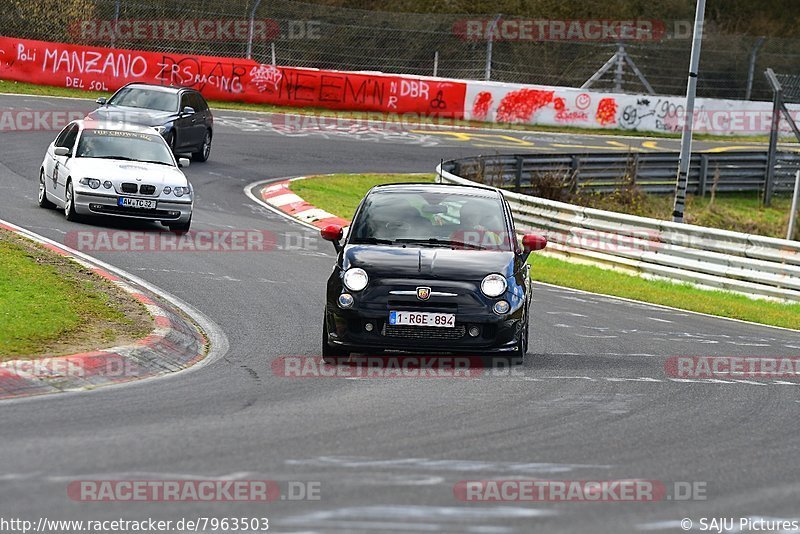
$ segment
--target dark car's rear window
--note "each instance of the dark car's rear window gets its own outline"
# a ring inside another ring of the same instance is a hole
[[[126,87],[116,93],[109,102],[110,105],[145,109],[161,111],[177,111],[178,107],[178,99],[177,94],[154,89],[135,87]]]

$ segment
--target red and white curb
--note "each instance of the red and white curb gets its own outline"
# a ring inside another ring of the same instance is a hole
[[[210,337],[219,340],[219,346],[215,348],[215,360],[227,351],[227,339],[216,325],[187,305],[126,273],[44,237],[8,222],[0,220],[0,228],[36,242],[48,249],[79,264],[110,281],[143,304],[154,320],[155,327],[147,336],[131,344],[83,353],[27,360],[7,360],[0,363],[0,400],[67,391],[81,390],[150,378],[188,369],[210,355],[208,338],[202,330],[211,333]],[[192,317],[199,327],[183,315],[180,310]],[[170,301],[172,306],[163,304],[161,299]]]
[[[306,225],[319,229],[331,224],[336,224],[344,227],[349,226],[350,221],[327,212],[312,205],[290,190],[289,185],[291,181],[305,179],[305,176],[276,182],[270,182],[262,186],[263,182],[251,184],[245,188],[246,193],[260,203],[269,207],[274,211],[287,215]]]

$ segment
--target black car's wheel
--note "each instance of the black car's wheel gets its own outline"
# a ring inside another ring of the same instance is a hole
[[[79,217],[75,210],[74,201],[74,195],[73,188],[71,180],[68,180],[66,187],[65,193],[64,212],[66,220],[74,222],[78,220]]]
[[[38,205],[43,208],[54,208],[55,206],[48,198],[47,196],[44,172],[45,171],[41,170],[39,179],[38,200]]]
[[[179,156],[176,152],[176,140],[175,133],[176,132],[172,131],[166,136],[166,141],[171,151],[176,158]]]
[[[517,349],[513,354],[513,357],[519,360],[521,364],[528,350],[528,339],[529,321],[526,315],[526,317],[518,340]]]
[[[191,215],[189,220],[184,223],[170,223],[167,225],[172,232],[184,233],[189,231],[191,226]]]
[[[517,340],[516,346],[514,351],[502,356],[494,356],[493,363],[501,363],[509,366],[522,364],[527,353],[528,349],[528,333],[529,321],[526,313],[526,316],[523,322],[522,328]]]
[[[192,156],[195,161],[203,162],[207,161],[210,155],[212,142],[212,134],[211,130],[207,130],[200,151],[192,153]]]
[[[328,344],[327,328],[326,327],[325,320],[323,320],[322,337],[322,358],[325,363],[332,365],[336,365],[346,358],[350,355],[349,351],[338,348],[332,347]]]

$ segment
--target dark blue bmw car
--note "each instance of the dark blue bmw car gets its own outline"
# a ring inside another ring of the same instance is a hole
[[[153,127],[164,137],[174,154],[191,154],[195,161],[205,162],[210,156],[214,131],[213,117],[205,98],[196,90],[184,87],[171,87],[140,83],[130,83],[119,89],[110,99],[98,98],[96,102],[102,106],[90,113],[87,118],[103,122],[128,122]]]

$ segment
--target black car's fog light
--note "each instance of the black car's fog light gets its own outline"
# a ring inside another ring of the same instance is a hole
[[[368,322],[364,325],[364,329],[368,332],[372,332],[374,330],[374,326],[372,322]]]
[[[493,311],[498,315],[502,315],[508,312],[510,308],[510,304],[505,300],[501,300],[494,304]]]
[[[480,328],[476,326],[471,326],[468,330],[468,332],[469,336],[474,337],[478,337],[480,334]]]
[[[340,307],[345,309],[353,306],[354,300],[351,294],[344,293],[339,295],[338,299],[338,303]]]

